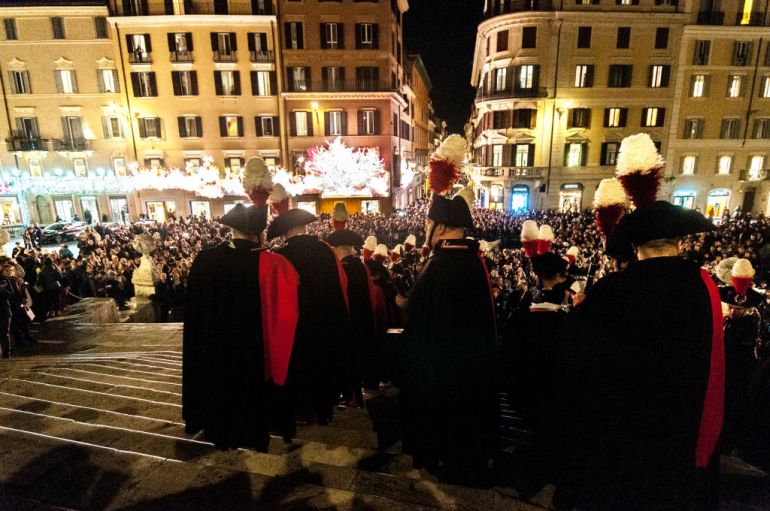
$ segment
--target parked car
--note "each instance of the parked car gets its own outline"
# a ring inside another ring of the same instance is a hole
[[[42,244],[59,244],[65,241],[73,241],[77,240],[81,233],[85,231],[88,226],[85,222],[56,222],[58,223],[51,224],[42,229]]]

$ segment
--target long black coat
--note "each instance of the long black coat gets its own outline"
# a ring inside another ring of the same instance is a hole
[[[570,316],[559,343],[564,353],[556,373],[561,376],[555,400],[561,431],[556,444],[561,457],[557,472],[557,502],[587,509],[637,510],[642,509],[669,510],[706,509],[707,486],[700,486],[709,474],[696,469],[696,447],[709,377],[714,319],[711,312],[719,305],[718,294],[713,300],[697,265],[677,257],[662,257],[633,263],[626,271],[610,275],[598,283]],[[716,321],[721,326],[721,311]]]
[[[440,460],[448,479],[482,470],[490,453],[495,426],[494,359],[497,346],[495,315],[487,271],[479,255],[478,243],[471,239],[441,241],[419,276],[410,295],[404,334],[405,354],[401,393],[404,427],[404,451],[415,455],[415,465],[435,469]]]
[[[344,378],[344,354],[350,343],[350,318],[342,285],[339,266],[335,254],[327,244],[310,235],[301,235],[288,238],[286,246],[276,252],[289,260],[299,274],[299,318],[287,383],[287,387],[293,395],[296,412],[303,418],[309,418],[314,415],[323,422],[330,419],[337,395],[342,389]]]
[[[204,429],[206,436],[222,449],[244,447],[267,451],[272,415],[269,402],[272,384],[265,379],[264,341],[260,279],[260,246],[245,240],[235,240],[233,245],[225,243],[199,253],[191,267],[185,309],[183,356],[183,416],[189,434]]]
[[[347,293],[349,303],[352,333],[351,342],[346,354],[347,368],[347,377],[350,383],[360,387],[362,382],[369,372],[366,362],[366,355],[372,351],[376,339],[376,335],[369,283],[369,278],[363,262],[355,256],[349,256],[342,259],[341,263],[347,277],[348,283]]]

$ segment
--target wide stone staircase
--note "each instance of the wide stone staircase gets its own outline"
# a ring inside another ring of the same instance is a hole
[[[181,324],[117,324],[75,325],[44,331],[36,348],[0,363],[0,510],[206,510],[416,510],[439,509],[482,510],[540,510],[550,499],[546,491],[529,502],[520,501],[513,490],[504,488],[482,490],[437,483],[430,475],[412,469],[410,458],[400,453],[398,444],[384,451],[378,449],[378,440],[365,410],[339,409],[330,425],[300,427],[297,440],[287,445],[279,438],[273,438],[267,455],[247,450],[220,452],[209,443],[185,434],[181,414]]]

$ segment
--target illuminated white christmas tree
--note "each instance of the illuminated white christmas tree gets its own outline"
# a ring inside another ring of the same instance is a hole
[[[351,148],[345,145],[341,138],[337,138],[326,147],[315,147],[308,150],[308,156],[305,163],[305,176],[304,181],[306,193],[320,193],[325,196],[335,196],[339,197],[352,196],[387,196],[389,187],[389,176],[379,152],[378,148]]]

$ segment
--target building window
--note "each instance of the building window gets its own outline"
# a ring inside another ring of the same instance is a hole
[[[380,90],[381,86],[379,82],[379,68],[375,66],[364,66],[362,67],[356,67],[356,74],[357,90],[362,91],[375,91]],[[392,87],[393,89],[397,88],[395,73],[392,77]]]
[[[131,72],[132,87],[134,96],[138,98],[145,97],[155,97],[158,95],[157,90],[157,86],[155,74],[154,72]]]
[[[499,167],[503,165],[503,153],[504,145],[493,145],[492,162],[492,166]]]
[[[753,139],[766,139],[770,138],[770,118],[757,118],[754,123],[754,128]]]
[[[723,155],[718,158],[718,171],[717,169],[718,174],[723,175],[730,174],[731,169],[732,165],[732,156]]]
[[[630,47],[630,43],[631,27],[618,27],[617,31],[616,42],[616,48],[621,49],[627,49]]]
[[[503,52],[508,50],[509,32],[508,30],[502,30],[497,32],[496,37],[496,52]]]
[[[618,152],[620,144],[616,142],[606,142],[602,144],[602,149],[601,164],[607,166],[612,166],[616,165]]]
[[[255,118],[256,132],[258,137],[275,137],[279,136],[279,119],[275,116],[259,116]]]
[[[81,177],[85,177],[88,175],[88,171],[87,162],[85,158],[75,158],[71,161],[73,161],[73,169],[75,176]]]
[[[770,98],[770,75],[762,77],[759,93],[760,98]],[[770,51],[770,46],[767,50]]]
[[[117,70],[111,69],[97,69],[99,89],[100,93],[116,93],[120,92],[120,88],[119,83]]]
[[[303,24],[299,22],[288,22],[284,24],[285,32],[285,37],[287,49],[304,49]]]
[[[375,135],[379,133],[379,112],[375,110],[361,110],[358,114],[358,135]]]
[[[108,24],[106,17],[102,16],[98,16],[94,18],[94,25],[95,35],[97,39],[105,39],[109,38]]]
[[[687,156],[682,157],[681,172],[684,175],[692,175],[695,173],[697,157],[691,155]]]
[[[311,68],[305,67],[289,67],[288,70],[289,86],[289,90],[295,92],[302,92],[310,90],[310,81],[308,75]]]
[[[650,108],[642,108],[642,118],[641,123],[642,127],[663,127],[665,120],[665,108],[654,107]]]
[[[587,150],[587,143],[566,143],[565,164],[566,167],[572,167],[583,166],[586,164]]]
[[[577,48],[582,49],[591,48],[591,27],[582,26],[578,28]]]
[[[593,64],[582,64],[576,66],[575,81],[575,88],[587,88],[593,86],[594,68]]]
[[[128,54],[130,63],[151,63],[151,53],[152,51],[151,38],[149,34],[127,34],[126,37]]]
[[[738,118],[726,118],[722,120],[722,124],[720,138],[725,139],[737,139],[739,135],[740,121]]]
[[[522,66],[517,66],[516,69],[517,74],[516,79],[516,85],[517,89],[522,89],[527,90],[536,88],[538,85],[538,74],[539,66],[531,65],[526,65]]]
[[[193,62],[193,44],[192,33],[188,32],[167,33],[170,56],[170,62]]]
[[[112,159],[112,165],[115,176],[120,177],[126,177],[127,171],[126,159],[122,157],[117,157]]]
[[[523,27],[522,34],[522,43],[521,47],[527,49],[533,49],[537,47],[537,27]]]
[[[751,42],[745,41],[734,41],[733,64],[735,66],[744,66],[748,65],[751,57]]]
[[[696,98],[704,97],[708,95],[707,92],[707,75],[693,75],[691,79],[690,96]]]
[[[241,95],[240,76],[240,71],[214,71],[215,79],[215,83],[216,95],[221,96],[237,96]]]
[[[189,115],[191,116],[184,116],[178,117],[179,136],[182,138],[198,138],[202,137],[202,121],[201,117]]]
[[[568,128],[590,128],[591,114],[591,109],[587,108],[575,108],[569,110],[569,117]]]
[[[243,159],[239,157],[226,157],[225,160],[225,166],[230,169],[230,171],[235,173],[239,172],[243,165]]]
[[[62,17],[50,17],[52,32],[53,39],[65,39],[66,36],[64,28],[63,19]]]
[[[604,127],[625,127],[627,120],[627,108],[606,108],[605,111],[605,118]]]
[[[4,18],[3,21],[4,28],[6,40],[17,40],[18,36],[16,26],[16,22],[14,18]]]
[[[710,56],[710,40],[695,40],[695,48],[693,62],[694,65],[708,65]]]
[[[507,86],[507,68],[504,67],[495,69],[495,91],[502,91],[506,90]]]
[[[161,138],[161,119],[157,117],[146,117],[139,119],[139,126],[140,138],[146,139],[149,138]]]
[[[313,136],[312,112],[302,111],[297,111],[292,113],[291,122],[292,120],[291,133],[294,136]]]
[[[515,109],[512,113],[512,127],[518,129],[534,129],[536,125],[537,110],[531,109]]]
[[[243,137],[244,132],[243,129],[243,118],[240,116],[220,116],[220,135],[223,137]]]
[[[728,77],[728,82],[727,97],[732,98],[737,98],[742,96],[742,88],[743,76],[739,75],[732,75]]]
[[[15,94],[30,94],[31,88],[30,90],[29,75],[28,71],[10,71],[9,74],[12,92]]]
[[[749,164],[749,171],[755,174],[760,171],[764,169],[764,165],[765,157],[762,155],[754,155],[750,157]]]
[[[338,67],[322,67],[322,83],[324,91],[343,91],[345,79],[345,67]]]
[[[321,49],[344,49],[344,38],[343,25],[340,23],[321,23]]]
[[[649,87],[654,88],[660,88],[669,86],[670,73],[670,65],[650,65]]]
[[[515,166],[520,167],[528,167],[534,165],[534,144],[517,144],[515,147],[515,154],[514,152],[515,160]]]
[[[77,93],[77,87],[74,70],[56,70],[55,73],[56,88],[58,93],[71,94]]]
[[[379,49],[378,25],[371,23],[358,23],[356,26],[356,49]]]
[[[345,112],[337,110],[335,111],[328,111],[324,113],[325,133],[328,136],[335,136],[346,135],[345,130],[346,132]]]
[[[663,27],[658,27],[656,30],[655,44],[654,47],[656,49],[667,49],[668,46],[669,28]]]
[[[103,121],[104,135],[106,139],[120,138],[124,138],[123,127],[122,122],[119,116],[104,116]]]
[[[194,96],[198,95],[197,71],[172,71],[172,82],[174,94],[176,96]]]
[[[699,118],[690,118],[685,120],[684,139],[698,139],[702,138],[702,133],[704,124],[704,120]]]
[[[631,65],[609,65],[609,72],[608,87],[612,87],[616,88],[623,87],[630,87],[631,85],[632,72],[633,66]]]
[[[237,62],[237,38],[235,32],[213,32],[210,34],[212,50],[214,54],[214,60],[217,62]]]
[[[257,96],[271,96],[275,94],[276,88],[276,77],[274,71],[251,71],[250,75],[251,79],[252,95]]]

